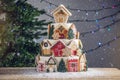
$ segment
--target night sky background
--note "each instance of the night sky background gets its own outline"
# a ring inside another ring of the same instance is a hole
[[[84,48],[83,49],[84,51],[88,51],[86,54],[89,68],[90,67],[115,67],[120,68],[120,0],[42,0],[40,3],[40,0],[28,0],[28,3],[32,4],[34,6],[39,9],[39,10],[44,9],[47,11],[47,14],[39,17],[40,20],[44,19],[48,21],[54,21],[52,17],[48,15],[51,15],[51,11],[55,9],[56,7],[57,6],[61,4],[65,5],[72,14],[73,15],[69,18],[69,22],[71,22],[75,24],[77,28],[77,29],[81,34],[80,38],[83,43]],[[83,33],[86,32],[85,34]],[[42,37],[45,38],[47,37]],[[100,9],[102,10],[99,10]]]

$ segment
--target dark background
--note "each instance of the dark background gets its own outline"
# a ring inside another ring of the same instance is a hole
[[[119,20],[120,18],[120,13],[113,15],[115,16],[110,16],[108,15],[111,15],[119,11],[120,11],[120,6],[114,7],[114,5],[120,4],[120,0],[47,0],[40,2],[40,0],[28,0],[28,3],[32,4],[34,6],[39,9],[45,9],[47,12],[47,14],[50,14],[52,10],[53,10],[57,7],[53,5],[54,4],[57,5],[62,4],[66,6],[66,7],[73,8],[77,9],[75,8],[86,10],[95,10],[101,8],[112,7],[114,8],[108,9],[104,9],[100,11],[89,11],[71,10],[69,11],[73,14],[72,15],[69,19],[70,20],[76,20],[80,19],[81,20],[92,19],[97,20],[98,18],[102,18],[105,17],[107,18],[101,20],[89,22],[87,21],[79,22],[81,21],[76,22],[72,22],[76,25],[77,29],[80,33],[88,31],[93,31],[91,30],[97,29],[98,25],[97,27],[98,24],[101,29],[98,32],[92,33],[87,34],[83,36],[80,36],[81,41],[82,40],[84,48],[82,49],[85,50],[90,50],[93,48],[97,47],[102,44],[106,45],[102,46],[97,49],[93,51],[91,51],[87,53],[86,54],[88,62],[88,66],[91,67],[115,67],[120,68],[120,39],[118,38],[114,40],[113,39],[117,36],[120,36],[120,22],[114,22],[114,20]],[[39,19],[45,19],[48,21],[54,21],[53,18],[50,17],[46,15],[41,15]],[[110,26],[107,28],[101,28],[103,27],[112,23],[112,22],[116,24]],[[114,41],[109,44],[104,44],[107,43],[111,40],[112,40]],[[52,3],[54,3],[53,4],[49,4],[49,2]],[[37,41],[40,42],[41,39]],[[108,18],[106,16],[109,16]],[[47,37],[42,37],[45,38]]]

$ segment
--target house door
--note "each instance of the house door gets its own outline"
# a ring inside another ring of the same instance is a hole
[[[55,49],[54,52],[54,56],[62,56],[62,49]]]
[[[73,62],[71,66],[72,68],[72,72],[77,72],[77,65],[74,63]]]
[[[54,56],[62,56],[63,54],[62,49],[65,48],[64,44],[60,42],[58,42],[52,49],[54,53]]]

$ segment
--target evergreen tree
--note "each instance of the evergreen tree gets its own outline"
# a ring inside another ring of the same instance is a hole
[[[39,43],[37,43],[33,40],[36,39],[40,39],[41,35],[43,36],[47,35],[47,33],[42,31],[47,29],[48,28],[43,26],[45,26],[49,23],[44,20],[38,20],[38,18],[35,18],[45,13],[45,11],[43,10],[39,10],[31,5],[27,3],[27,0],[1,0],[1,3],[2,1],[4,11],[6,11],[7,12],[8,22],[11,23],[11,31],[13,35],[13,39],[12,46],[8,46],[9,51],[7,49],[1,58],[1,62],[0,66],[33,66],[35,65],[34,61],[35,57],[38,53],[40,53]]]
[[[58,72],[66,72],[67,71],[65,63],[63,59],[61,59],[61,60],[58,67]]]
[[[54,26],[52,25],[51,29],[50,27],[49,35],[49,39],[53,39],[52,34],[53,36],[54,30]]]
[[[68,39],[73,39],[74,38],[74,34],[72,29],[70,27],[70,30],[68,32]]]

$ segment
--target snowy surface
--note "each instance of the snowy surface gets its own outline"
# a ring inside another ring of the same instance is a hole
[[[116,76],[120,78],[120,70],[115,68],[89,68],[88,71],[84,72],[63,72],[65,73],[59,72],[50,73],[42,72],[37,72],[35,68],[0,68],[0,78],[2,75],[2,78],[5,78],[6,75],[8,79],[8,77],[11,78],[12,78],[12,76],[20,77],[20,76],[24,77],[22,76],[27,77],[31,78],[30,77],[34,78],[32,77],[37,78],[74,78],[72,77],[77,78],[85,78],[89,77],[87,78],[98,77],[108,77],[108,74],[111,78],[112,77]]]

